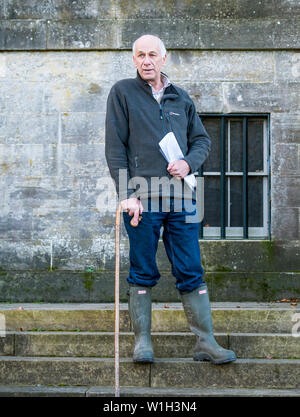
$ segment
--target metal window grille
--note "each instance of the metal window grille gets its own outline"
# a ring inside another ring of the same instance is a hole
[[[204,203],[204,218],[200,225],[199,235],[200,239],[270,239],[270,114],[251,114],[198,114],[212,140],[212,149],[210,155],[201,168],[199,175],[204,177],[205,194]]]

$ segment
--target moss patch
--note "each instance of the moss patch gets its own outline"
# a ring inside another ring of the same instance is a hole
[[[86,268],[85,272],[84,273],[83,283],[86,290],[90,292],[91,291],[93,290],[93,286],[95,278],[93,274],[93,271],[95,271],[91,268]]]

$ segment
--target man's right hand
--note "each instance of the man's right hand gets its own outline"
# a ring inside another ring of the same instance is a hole
[[[134,216],[131,222],[133,226],[137,226],[139,222],[139,217],[142,213],[143,211],[143,207],[141,201],[137,198],[128,198],[130,199],[122,200],[121,202],[121,206],[123,210],[127,212],[130,216]]]

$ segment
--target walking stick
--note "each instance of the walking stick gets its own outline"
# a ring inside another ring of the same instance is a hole
[[[119,286],[120,264],[120,226],[122,209],[121,204],[119,204],[116,211],[115,232],[115,357],[115,397],[120,397],[119,376],[119,320],[120,314],[119,291]],[[141,219],[141,216],[138,217],[138,223]],[[130,222],[131,226],[136,227],[136,226]]]
[[[119,378],[119,311],[120,313],[119,304],[119,283],[120,261],[120,225],[121,215],[122,209],[120,204],[116,210],[115,233],[115,397],[120,397]]]

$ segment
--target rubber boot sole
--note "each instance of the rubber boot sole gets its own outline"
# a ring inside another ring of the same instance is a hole
[[[146,363],[144,364],[150,363],[154,363],[154,360],[148,359],[144,359],[136,360],[136,359],[132,361],[135,363]]]
[[[133,362],[136,363],[154,363],[154,359],[153,356],[143,356],[145,357],[137,358],[133,358]]]
[[[214,360],[209,354],[203,352],[198,354],[192,359],[195,361],[208,361],[214,364],[224,364],[232,362],[236,360],[236,359],[235,355],[227,358],[225,359]]]

